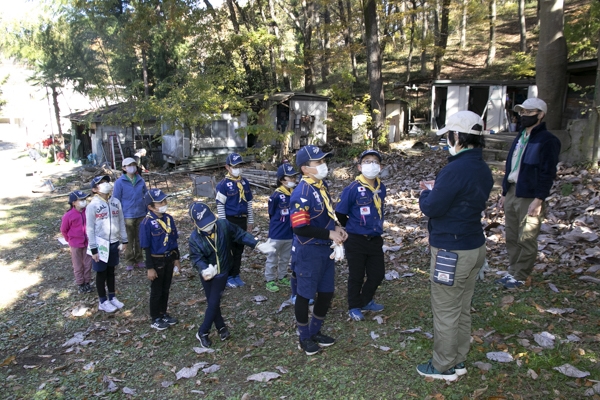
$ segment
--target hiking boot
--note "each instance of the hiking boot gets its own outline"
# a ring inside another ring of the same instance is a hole
[[[112,297],[114,298],[110,300],[110,303],[118,309],[120,309],[124,307],[124,303],[120,302],[116,297]]]
[[[286,287],[290,287],[291,283],[289,279],[286,277],[283,278],[279,280],[279,282],[280,285]]]
[[[280,290],[279,288],[274,281],[270,281],[266,283],[266,289],[271,292],[277,292]]]
[[[91,283],[86,283],[85,285],[84,283],[85,292],[87,293],[91,293],[93,290],[91,285],[89,284]]]
[[[298,349],[303,350],[306,354],[307,355],[313,355],[319,352],[321,348],[320,347],[317,343],[315,343],[312,339],[308,338],[303,340],[299,339]]]
[[[198,331],[196,334],[196,338],[200,341],[201,347],[206,348],[211,348],[212,344],[212,343],[208,336],[208,333],[204,334],[200,334]]]
[[[178,320],[175,318],[174,318],[167,314],[165,314],[162,316],[162,320],[168,324],[170,325],[174,325],[178,323]]]
[[[508,273],[501,278],[495,280],[494,283],[498,284],[502,284],[503,285],[507,282],[512,279],[514,279],[512,275]]]
[[[155,329],[161,331],[166,329],[169,328],[170,325],[165,321],[161,318],[155,318],[150,326]]]
[[[456,364],[454,367],[455,372],[457,376],[462,376],[467,374],[467,370],[466,366],[464,362],[463,362]]]
[[[369,303],[361,308],[361,311],[365,312],[368,311],[379,312],[383,310],[384,308],[384,306],[380,304],[374,302],[374,300],[371,300]]]
[[[118,309],[108,300],[103,301],[105,302],[99,303],[98,309],[107,313],[112,313],[116,311]]]
[[[226,287],[229,288],[237,288],[238,286],[238,285],[234,277],[230,276],[229,276],[227,280]]]
[[[511,279],[507,280],[503,285],[505,290],[506,289],[515,289],[524,285],[525,283],[526,282],[517,280],[511,276]]]
[[[352,308],[354,309],[350,309],[348,313],[349,317],[354,321],[363,321],[366,319],[365,318],[360,309],[356,308]]]
[[[321,347],[327,347],[332,345],[335,343],[335,339],[326,335],[321,334],[320,330],[319,332],[311,337],[311,340]]]
[[[235,277],[234,278],[234,279],[238,287],[242,287],[246,285],[246,283],[245,282],[241,280],[240,276],[239,275]]]
[[[87,293],[85,284],[82,284],[78,286],[78,293],[81,294]]]
[[[222,341],[224,341],[228,339],[231,335],[227,327],[224,326],[218,330],[221,342]]]
[[[456,381],[458,378],[454,368],[451,368],[445,371],[441,372],[436,369],[433,365],[431,359],[427,363],[423,364],[419,364],[417,367],[417,372],[421,375],[426,377],[430,377],[434,379],[442,379],[448,381]]]

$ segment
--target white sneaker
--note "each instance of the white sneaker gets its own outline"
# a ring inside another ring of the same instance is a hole
[[[98,309],[105,312],[110,313],[112,313],[116,311],[118,309],[108,300],[106,300],[102,303],[100,303]]]
[[[120,309],[124,307],[124,303],[121,302],[115,297],[111,300],[110,301],[114,307],[115,306],[118,309]]]

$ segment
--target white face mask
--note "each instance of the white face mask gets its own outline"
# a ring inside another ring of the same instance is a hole
[[[210,224],[201,229],[202,232],[209,233],[212,231],[215,225],[215,223],[214,222]]]
[[[379,175],[380,171],[380,165],[372,163],[370,164],[361,164],[361,171],[364,176],[368,179],[374,179]]]
[[[87,205],[87,201],[85,200],[80,200],[82,201],[78,201],[78,206],[81,208],[85,208]]]
[[[314,176],[316,179],[320,180],[324,179],[327,175],[328,173],[328,169],[327,164],[321,164],[313,168],[316,168],[317,172]]]
[[[296,186],[296,182],[290,181],[286,181],[286,186],[289,188],[294,188]]]
[[[241,169],[239,168],[232,168],[230,173],[233,177],[237,177],[240,176],[241,172]]]
[[[455,142],[454,146],[451,146],[450,143],[449,139],[448,141],[448,150],[452,157],[453,156],[457,154],[456,146],[458,146],[458,140],[455,136],[454,138]]]
[[[126,172],[130,174],[136,173],[137,171],[137,167],[135,166],[126,166]]]
[[[168,205],[166,205],[159,207],[158,210],[159,213],[164,213],[162,214],[166,213],[167,209],[168,209]]]
[[[112,183],[104,182],[99,185],[98,186],[99,192],[103,194],[107,194],[110,193],[113,187]]]

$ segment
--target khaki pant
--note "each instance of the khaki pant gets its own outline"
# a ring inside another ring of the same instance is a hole
[[[471,301],[473,294],[477,275],[485,260],[486,248],[485,244],[478,248],[471,250],[450,250],[458,255],[456,272],[453,286],[448,286],[432,282],[435,268],[435,260],[439,248],[431,247],[430,275],[431,283],[431,303],[433,315],[434,337],[434,345],[432,363],[437,370],[443,372],[462,362],[466,361],[470,346],[471,332]]]
[[[130,265],[133,266],[143,261],[143,256],[142,251],[140,245],[139,235],[139,231],[140,225],[144,218],[143,216],[139,218],[135,218],[125,219],[126,231],[128,238],[128,242],[126,250],[124,256],[124,261],[126,266]]]
[[[516,280],[525,281],[532,271],[537,258],[538,248],[537,238],[539,234],[545,209],[545,203],[543,203],[540,215],[536,217],[527,216],[528,207],[534,199],[532,198],[520,198],[515,196],[515,185],[512,184],[505,198],[504,204],[506,245],[509,258],[509,272]]]

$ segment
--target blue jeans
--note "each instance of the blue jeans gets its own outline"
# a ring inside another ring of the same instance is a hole
[[[201,335],[209,333],[211,327],[214,321],[216,329],[218,330],[225,326],[225,323],[221,313],[220,304],[221,296],[226,286],[228,275],[226,274],[218,274],[210,280],[206,282],[201,276],[201,281],[204,289],[207,301],[207,307],[203,322],[199,329],[199,334]]]

